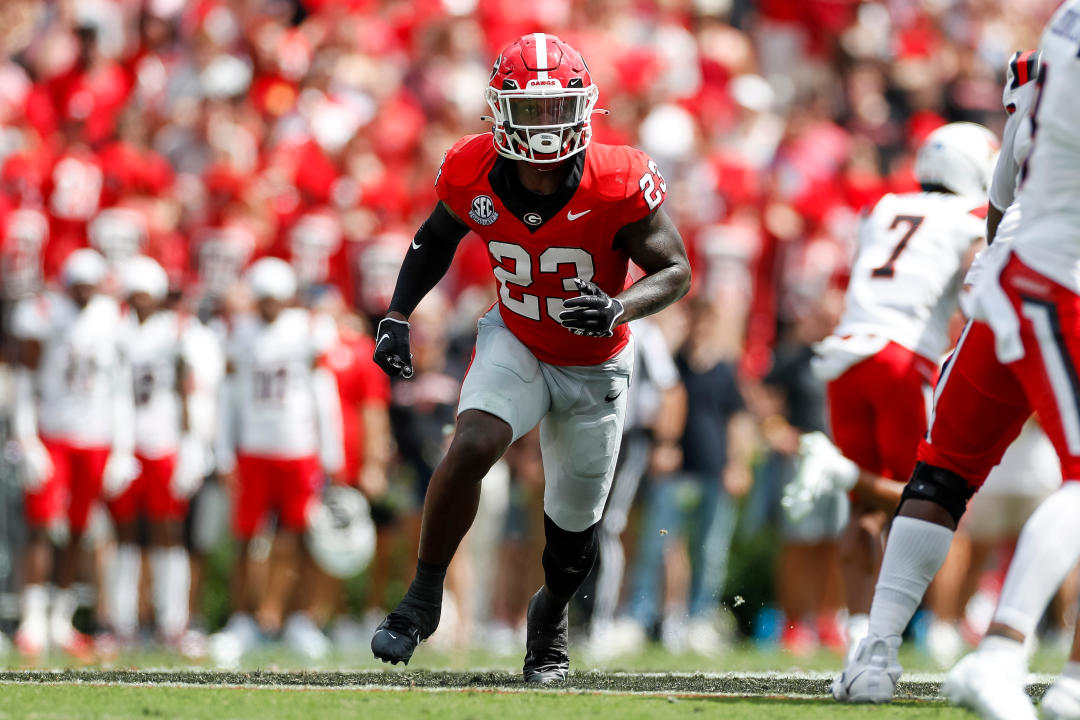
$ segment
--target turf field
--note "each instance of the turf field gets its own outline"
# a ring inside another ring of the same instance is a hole
[[[0,718],[109,718],[193,718],[214,720],[286,718],[330,720],[378,717],[403,718],[537,719],[564,718],[646,718],[650,720],[694,717],[755,718],[820,718],[843,717],[908,718],[962,718],[970,715],[937,703],[906,701],[887,708],[842,707],[824,701],[771,698],[739,698],[617,695],[588,693],[497,692],[487,691],[443,692],[265,688],[97,686],[91,685],[20,684],[0,686]]]
[[[933,699],[941,676],[914,676],[900,687],[901,700],[891,706],[869,708],[841,706],[822,698],[829,680],[823,673],[702,674],[574,673],[559,690],[527,691],[517,675],[504,672],[373,671],[320,673],[237,673],[213,672],[68,670],[59,672],[24,671],[0,673],[0,718],[205,718],[209,720],[291,718],[327,720],[368,717],[453,719],[514,718],[675,718],[719,716],[732,719],[857,717],[892,718],[961,718],[970,716]],[[1040,695],[1045,686],[1040,682],[1032,687],[1033,694]]]
[[[873,708],[843,707],[827,701],[797,699],[664,696],[643,696],[572,692],[556,693],[483,691],[443,692],[335,689],[315,689],[96,685],[78,684],[19,684],[0,686],[0,718],[85,718],[89,719],[154,718],[191,718],[213,720],[287,718],[329,720],[379,717],[400,718],[481,719],[620,718],[646,718],[650,720],[695,717],[722,717],[734,720],[765,717],[782,719],[847,717],[902,718],[963,718],[971,715],[935,702],[905,701],[889,706]]]
[[[318,720],[349,718],[509,720],[519,718],[646,718],[650,720],[695,717],[754,718],[972,718],[966,713],[946,705],[937,697],[942,674],[928,671],[929,662],[907,647],[901,660],[909,670],[899,688],[897,704],[879,707],[843,707],[827,697],[831,677],[841,661],[829,652],[802,658],[742,645],[717,658],[671,656],[656,648],[635,658],[609,662],[605,670],[591,670],[584,658],[575,657],[575,672],[557,689],[538,691],[526,688],[520,678],[520,658],[477,653],[445,655],[422,646],[409,670],[376,666],[361,655],[334,657],[335,670],[298,670],[303,664],[279,650],[268,649],[252,657],[242,671],[230,672],[182,664],[172,655],[146,653],[121,656],[107,666],[38,671],[9,664],[0,673],[0,718],[207,718],[211,720],[298,718]],[[1034,667],[1044,673],[1060,669],[1061,656],[1043,651],[1035,658]],[[1051,675],[1032,676],[1031,694],[1041,696]]]

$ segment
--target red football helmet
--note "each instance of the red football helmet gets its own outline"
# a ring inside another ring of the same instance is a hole
[[[559,162],[585,149],[591,140],[591,118],[598,96],[598,88],[593,84],[587,65],[579,52],[553,34],[533,33],[521,37],[504,50],[494,64],[485,98],[492,111],[494,146],[499,153],[508,158],[536,163],[552,163]]]

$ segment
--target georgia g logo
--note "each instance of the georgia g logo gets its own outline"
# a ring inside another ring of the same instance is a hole
[[[490,225],[498,219],[498,213],[495,211],[492,199],[486,195],[480,195],[473,198],[471,205],[471,209],[469,213],[470,218],[478,224],[486,226]]]

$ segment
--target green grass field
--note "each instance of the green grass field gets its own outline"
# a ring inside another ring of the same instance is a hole
[[[651,645],[639,654],[597,662],[593,661],[576,646],[571,646],[571,666],[573,670],[635,671],[692,673],[697,672],[838,672],[843,665],[839,654],[823,650],[801,657],[775,648],[760,648],[750,643],[740,643],[713,657],[691,654],[671,654],[658,645]],[[269,645],[245,656],[240,670],[326,670],[349,671],[391,668],[373,659],[367,647],[345,653],[337,652],[320,664],[312,665],[278,645]],[[477,669],[519,671],[524,654],[524,646],[518,652],[499,654],[481,650],[452,652],[436,650],[426,644],[421,644],[408,670],[447,670],[464,671]],[[209,661],[190,661],[174,653],[158,651],[125,652],[109,661],[90,666],[105,669],[123,668],[208,669],[212,667]],[[0,670],[62,669],[81,666],[65,656],[51,655],[40,665],[27,664],[14,654],[0,655]],[[1055,674],[1060,671],[1065,661],[1064,650],[1044,648],[1035,653],[1031,661],[1031,672]],[[906,672],[931,672],[942,671],[927,656],[906,643],[900,650],[900,661]]]
[[[322,689],[158,687],[54,684],[24,685],[0,685],[0,718],[57,719],[187,718],[212,720],[277,719],[329,720],[367,718],[425,718],[486,720],[573,718],[638,718],[654,720],[694,717],[722,717],[734,720],[766,718],[777,719],[850,717],[895,718],[963,718],[972,716],[939,703],[907,701],[884,707],[844,707],[825,700],[795,700],[776,698],[719,698],[643,696],[585,693],[494,692],[490,691],[444,692]]]
[[[742,644],[716,658],[671,655],[658,648],[596,668],[576,653],[571,677],[561,688],[537,692],[525,687],[520,678],[520,657],[477,652],[446,654],[422,646],[408,671],[375,663],[362,653],[338,655],[322,669],[310,668],[278,648],[267,648],[249,658],[240,672],[225,672],[162,653],[132,653],[102,665],[66,669],[52,658],[37,670],[0,658],[0,718],[207,718],[212,720],[297,718],[321,720],[364,718],[462,720],[534,718],[645,718],[649,720],[695,717],[754,718],[971,718],[966,712],[947,706],[936,697],[941,675],[926,658],[906,647],[901,659],[908,672],[898,691],[899,701],[891,706],[855,707],[837,705],[827,696],[830,679],[841,663],[838,655],[822,652],[804,658]],[[1037,655],[1032,668],[1044,674],[1058,671],[1063,657],[1045,650]],[[1043,675],[1033,694],[1040,694],[1049,676]]]

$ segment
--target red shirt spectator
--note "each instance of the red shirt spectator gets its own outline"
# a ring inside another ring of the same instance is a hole
[[[375,345],[371,338],[356,329],[344,324],[339,324],[339,344],[329,352],[326,359],[327,365],[334,374],[337,382],[342,405],[343,431],[345,455],[344,475],[350,484],[358,484],[365,461],[365,437],[371,413],[386,413],[390,399],[390,388],[388,379],[371,360]]]

